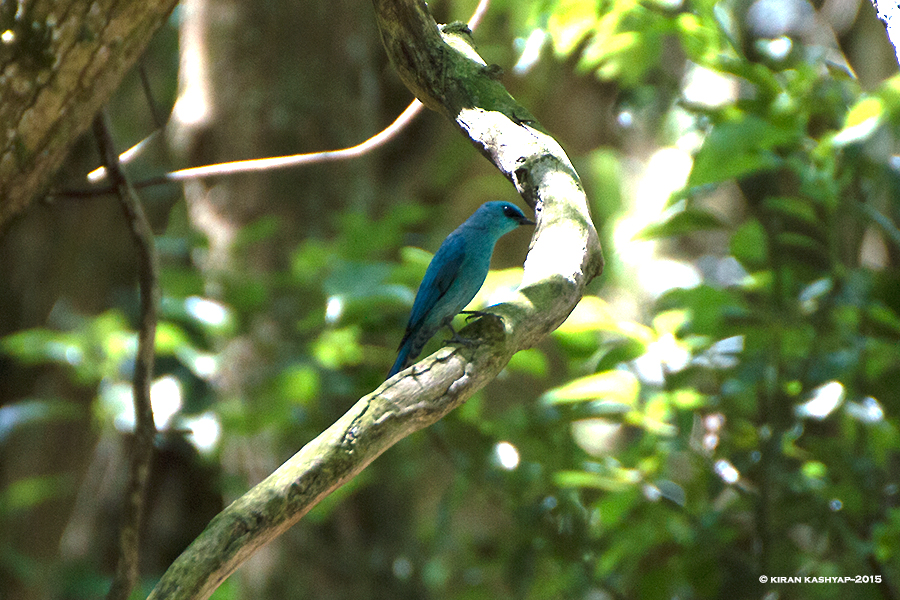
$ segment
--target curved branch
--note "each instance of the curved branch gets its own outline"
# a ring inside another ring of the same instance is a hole
[[[350,159],[361,157],[387,143],[397,136],[421,111],[422,105],[419,101],[414,99],[407,107],[389,126],[373,136],[356,145],[346,148],[299,154],[232,161],[180,169],[133,183],[134,187],[138,189],[171,183],[175,183],[220,176],[228,176],[246,173],[263,172]],[[71,197],[93,197],[114,192],[114,185],[80,190],[62,190],[55,195]],[[89,173],[87,177],[92,182],[103,181],[106,177],[106,169],[102,166]],[[119,158],[128,161],[132,156],[125,153],[137,153],[145,141],[149,141],[155,132],[127,151]]]
[[[603,257],[579,178],[562,149],[496,81],[496,69],[487,66],[472,47],[464,26],[437,27],[423,2],[416,0],[373,0],[386,49],[404,81],[425,105],[446,115],[509,178],[538,215],[538,224],[526,262],[522,286],[513,300],[490,308],[499,318],[482,318],[463,330],[468,338],[479,338],[478,346],[443,349],[390,379],[371,394],[361,399],[340,419],[267,478],[220,513],[163,576],[150,598],[159,599],[205,598],[249,556],[297,522],[314,504],[348,481],[398,440],[439,420],[496,377],[515,352],[530,347],[562,323],[583,295],[585,285],[603,269]]]

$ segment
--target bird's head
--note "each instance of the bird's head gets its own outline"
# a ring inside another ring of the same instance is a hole
[[[535,225],[534,221],[527,218],[519,208],[510,202],[502,201],[486,202],[477,210],[472,219],[478,227],[487,229],[498,238],[521,225]]]

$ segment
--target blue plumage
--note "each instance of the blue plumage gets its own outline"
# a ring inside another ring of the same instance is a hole
[[[390,372],[389,377],[404,369],[417,357],[428,340],[442,327],[448,326],[456,338],[456,332],[449,326],[452,319],[464,309],[478,292],[487,275],[494,247],[498,239],[520,225],[533,223],[514,204],[501,201],[484,203],[475,213],[447,237],[429,264],[415,299],[405,334],[399,347],[398,357]]]

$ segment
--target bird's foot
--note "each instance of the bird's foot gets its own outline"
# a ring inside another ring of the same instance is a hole
[[[453,335],[451,338],[444,340],[444,344],[457,344],[469,347],[473,346],[477,344],[477,340],[460,336],[457,332],[453,331]]]
[[[444,345],[451,344],[458,344],[464,346],[470,347],[475,345],[479,342],[476,339],[466,338],[457,335],[449,339],[444,340]]]
[[[444,340],[444,344],[449,344],[453,343],[458,344],[465,346],[472,346],[476,344],[477,340],[462,337],[458,333],[452,326],[448,324],[447,327],[451,330],[452,336],[450,339]]]
[[[498,316],[488,312],[475,310],[476,311],[461,311],[460,314],[467,314],[466,320],[467,322],[475,318],[492,316],[490,317],[496,317]]]

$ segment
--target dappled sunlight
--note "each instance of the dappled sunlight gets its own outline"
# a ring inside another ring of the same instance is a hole
[[[542,50],[548,40],[547,33],[542,29],[536,28],[525,38],[516,38],[515,44],[520,53],[519,57],[512,70],[515,75],[522,76],[526,75],[538,61]]]
[[[660,386],[664,384],[666,374],[682,370],[689,364],[691,357],[690,351],[677,341],[674,335],[670,333],[666,333],[648,345],[647,352],[633,361],[634,367],[639,378],[645,383]]]
[[[503,441],[496,444],[494,448],[494,457],[498,465],[503,469],[511,471],[518,467],[520,460],[520,456],[518,451],[515,446],[508,442]]]
[[[518,297],[518,290],[524,270],[520,266],[515,268],[490,270],[482,287],[465,310],[477,310],[494,305],[513,300]]]
[[[874,398],[870,396],[865,398],[860,402],[847,402],[846,407],[847,413],[852,417],[866,424],[873,424],[883,421],[885,414],[884,410],[879,402]]]
[[[218,447],[222,433],[222,427],[218,417],[215,413],[207,412],[200,415],[187,417],[183,418],[182,423],[184,427],[190,431],[188,438],[195,447],[203,454],[212,454]]]
[[[740,478],[740,473],[731,462],[725,459],[720,459],[715,462],[714,467],[715,472],[720,476],[725,483],[734,484],[738,482]]]
[[[183,392],[181,383],[177,378],[170,376],[164,376],[157,379],[151,384],[150,393],[151,407],[153,411],[154,422],[158,430],[166,430],[173,424],[173,420],[183,407]],[[101,387],[100,397],[104,404],[104,409],[111,418],[115,426],[119,431],[130,432],[134,431],[135,420],[132,387],[130,383],[120,381],[116,382],[104,383]]]
[[[328,298],[326,305],[325,316],[326,322],[333,325],[339,321],[344,310],[345,303],[343,297],[339,295],[335,295]]]
[[[572,437],[576,444],[589,455],[600,456],[614,452],[618,449],[624,425],[617,422],[602,418],[576,420],[572,424]]]
[[[689,154],[677,148],[664,148],[657,151],[651,156],[637,181],[633,207],[617,221],[613,239],[618,259],[639,274],[640,270],[648,266],[656,257],[657,241],[635,240],[635,236],[648,226],[662,219],[667,209],[666,207],[672,194],[684,186],[691,168],[692,160]]]
[[[158,379],[151,384],[150,393],[151,404],[157,429],[163,430],[169,428],[174,416],[183,408],[183,392],[181,382],[174,376],[165,376]]]
[[[833,411],[839,407],[845,396],[845,390],[843,385],[835,380],[818,387],[813,391],[809,400],[802,404],[796,407],[795,411],[798,416],[821,420],[829,416]]]
[[[702,282],[702,276],[699,270],[692,264],[685,261],[681,261],[664,258],[650,259],[638,267],[638,280],[644,292],[652,298],[658,298],[668,291],[675,288],[694,288]]]
[[[683,83],[682,96],[687,103],[710,109],[720,108],[732,104],[737,100],[739,88],[739,82],[738,78],[692,63],[687,70]]]

